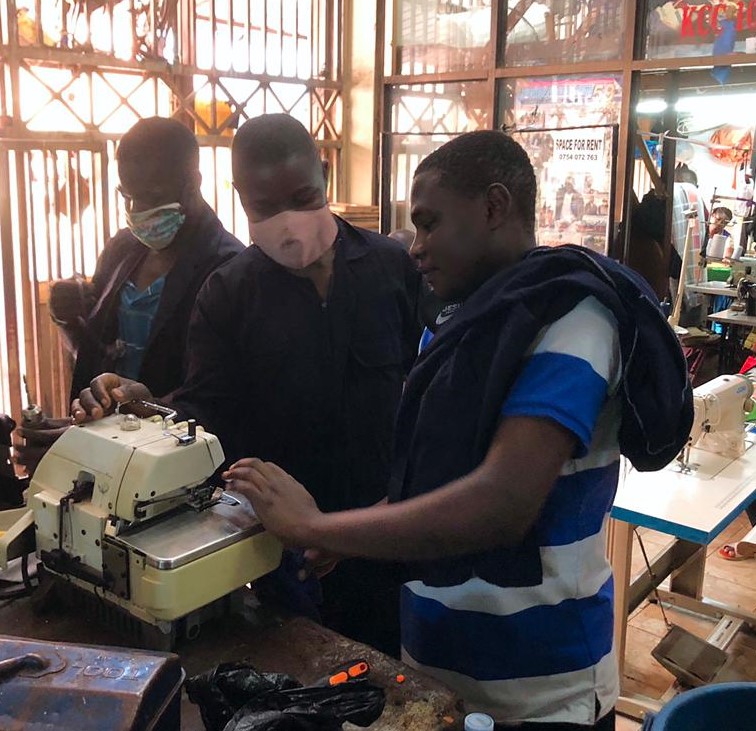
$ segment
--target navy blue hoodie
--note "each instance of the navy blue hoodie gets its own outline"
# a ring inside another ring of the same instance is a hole
[[[498,425],[502,407],[522,367],[526,353],[541,329],[562,317],[588,296],[593,296],[616,317],[622,359],[620,449],[639,471],[659,470],[677,455],[688,437],[693,417],[692,394],[685,360],[676,337],[662,315],[655,294],[639,275],[610,259],[580,247],[534,248],[515,266],[492,277],[473,293],[449,323],[441,328],[419,358],[408,379],[398,414],[395,457],[388,497],[392,503],[426,493],[468,474],[484,460]],[[535,538],[530,534],[521,545],[421,564],[418,576],[431,585],[455,585],[475,575],[499,586],[532,586],[542,581]]]

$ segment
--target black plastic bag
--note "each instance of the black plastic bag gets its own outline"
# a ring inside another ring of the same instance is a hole
[[[208,672],[187,680],[186,687],[190,700],[198,705],[207,731],[338,731],[346,721],[359,726],[368,726],[380,716],[386,703],[383,690],[366,682],[365,678],[332,686],[324,682],[306,688],[289,676],[271,673],[260,673],[250,665],[243,663],[225,663]]]
[[[277,711],[268,711],[249,713],[242,708],[222,731],[310,731],[314,728],[325,729],[330,727],[320,726],[314,727],[311,721],[298,715]],[[342,728],[341,723],[337,726],[331,728],[335,731]]]
[[[274,691],[300,687],[298,682],[284,674],[258,673],[250,664],[234,662],[221,664],[212,670],[186,680],[185,686],[190,700],[199,706],[202,719],[207,731],[221,731],[232,718],[236,712],[240,708],[252,698]]]

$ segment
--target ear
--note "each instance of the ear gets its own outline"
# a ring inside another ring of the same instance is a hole
[[[489,227],[492,229],[498,228],[511,219],[513,202],[511,194],[507,187],[500,183],[495,183],[489,186],[486,195],[486,202]]]
[[[199,170],[193,170],[187,173],[185,182],[180,194],[179,201],[183,206],[190,207],[195,207],[201,199],[201,184],[202,178]]]
[[[201,187],[202,177],[201,172],[197,169],[192,169],[187,173],[187,177],[185,185],[185,189],[189,189],[193,192],[199,193]]]

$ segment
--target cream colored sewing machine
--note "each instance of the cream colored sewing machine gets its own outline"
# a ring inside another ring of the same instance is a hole
[[[744,423],[746,416],[753,407],[752,397],[754,389],[752,375],[735,374],[719,376],[693,390],[694,417],[688,442],[678,457],[675,467],[684,472],[696,471],[697,466],[690,461],[691,448],[696,448],[733,459],[742,455],[746,448]]]
[[[175,425],[160,418],[143,419],[121,414],[67,430],[39,463],[29,489],[27,513],[33,514],[37,556],[47,570],[169,634],[174,623],[278,567],[282,549],[279,541],[265,531],[246,500],[208,482],[225,458],[219,440],[191,422]]]

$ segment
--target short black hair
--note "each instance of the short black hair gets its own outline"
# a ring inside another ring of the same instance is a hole
[[[117,151],[117,160],[129,159],[138,160],[142,158],[158,159],[165,164],[167,169],[182,173],[199,169],[199,147],[195,135],[188,127],[174,119],[155,117],[138,120],[121,138]]]
[[[411,247],[415,237],[415,232],[409,229],[398,229],[389,233],[388,236],[398,242],[407,250]]]
[[[268,165],[280,163],[293,157],[310,157],[319,164],[320,157],[317,147],[308,130],[298,120],[287,114],[277,113],[263,115],[249,119],[240,127],[234,137],[232,145],[232,161],[235,165],[264,164]]]
[[[522,146],[504,132],[493,130],[480,130],[460,135],[436,150],[424,159],[416,168],[415,175],[428,172],[438,172],[440,185],[464,197],[473,198],[484,194],[492,184],[499,183],[508,189],[523,222],[529,232],[533,232],[535,227],[536,179],[531,161]]]
[[[687,183],[698,187],[698,181],[697,174],[684,163],[680,163],[675,169],[674,174],[674,181],[680,183]]]
[[[732,210],[724,206],[718,206],[712,209],[711,214],[719,213],[725,217],[728,223],[733,220],[733,214]]]

